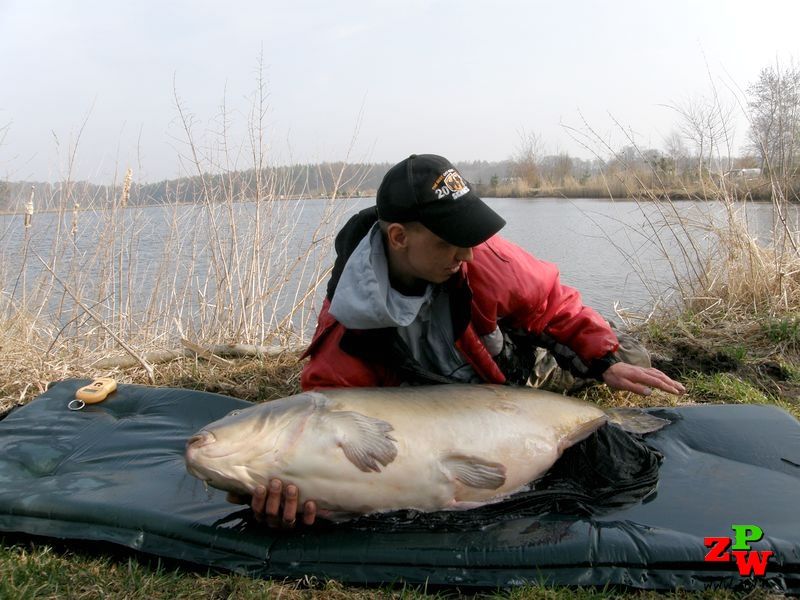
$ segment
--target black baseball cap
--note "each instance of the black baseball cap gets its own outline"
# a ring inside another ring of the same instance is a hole
[[[385,175],[377,192],[376,202],[378,215],[381,220],[401,223],[418,221],[435,234],[449,243],[459,247],[470,248],[478,245],[497,233],[507,223],[481,200],[451,163],[443,157],[431,154],[411,155],[411,156],[392,167]]]

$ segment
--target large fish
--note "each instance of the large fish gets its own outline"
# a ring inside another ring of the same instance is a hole
[[[186,458],[188,472],[214,487],[242,494],[252,494],[258,484],[266,485],[273,478],[297,485],[301,493],[300,506],[307,499],[315,499],[322,515],[361,514],[402,509],[428,511],[469,508],[501,500],[544,474],[567,448],[590,435],[610,419],[598,406],[570,397],[528,388],[488,385],[439,385],[435,386],[380,388],[345,388],[303,393],[234,412],[202,429],[187,441]],[[645,416],[643,431],[658,429],[665,421]]]

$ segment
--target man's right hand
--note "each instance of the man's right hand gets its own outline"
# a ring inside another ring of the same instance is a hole
[[[291,484],[284,486],[280,479],[271,479],[268,490],[262,485],[258,485],[249,502],[257,521],[264,522],[270,527],[291,528],[295,526],[298,513],[298,505],[299,491],[296,485]],[[306,526],[314,523],[317,511],[316,503],[312,500],[308,500],[303,504],[302,521]],[[227,501],[237,504],[248,504],[248,497],[228,492]]]

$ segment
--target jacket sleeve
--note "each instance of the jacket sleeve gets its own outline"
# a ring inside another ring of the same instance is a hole
[[[571,287],[561,284],[557,267],[551,263],[537,259],[519,247],[497,235],[476,249],[476,255],[469,269],[469,281],[474,293],[473,307],[487,323],[487,330],[501,320],[511,327],[539,335],[546,334],[573,351],[587,367],[615,351],[619,344],[617,338],[606,321],[593,309],[583,304],[579,293]]]
[[[328,313],[330,302],[326,299],[323,304],[318,320],[318,325],[311,343],[302,357],[310,357],[301,374],[301,388],[305,391],[322,388],[339,387],[371,387],[387,385],[382,368],[368,365],[363,361],[343,351],[339,345],[346,329]]]

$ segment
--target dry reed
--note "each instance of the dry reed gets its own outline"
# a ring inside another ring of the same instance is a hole
[[[351,205],[342,189],[356,189],[367,172],[344,178],[346,160],[338,172],[328,174],[334,183],[323,201],[282,200],[308,196],[308,177],[289,179],[290,170],[271,169],[267,154],[266,95],[264,80],[259,76],[247,122],[247,139],[237,146],[229,137],[229,125],[233,119],[223,104],[217,132],[198,135],[199,123],[175,93],[175,101],[184,136],[181,160],[199,193],[189,198],[190,190],[171,188],[166,206],[143,206],[132,170],[128,168],[121,186],[114,182],[102,197],[75,182],[73,174],[78,140],[66,150],[66,168],[56,195],[45,203],[57,211],[33,216],[27,228],[18,216],[5,217],[0,237],[0,343],[4,354],[0,369],[0,410],[41,392],[48,381],[69,376],[89,376],[109,374],[89,366],[100,358],[122,352],[138,357],[152,384],[162,380],[142,358],[151,350],[180,348],[183,337],[202,346],[225,343],[291,347],[302,344],[316,316],[317,290],[330,269],[332,241],[342,216]],[[141,380],[135,368],[122,379]]]
[[[290,170],[268,169],[264,80],[259,77],[248,120],[246,141],[238,146],[228,137],[231,117],[223,103],[216,133],[198,136],[199,123],[175,92],[175,101],[184,136],[181,160],[192,180],[190,189],[171,188],[165,207],[142,207],[132,170],[104,196],[93,195],[72,179],[77,144],[69,148],[55,214],[34,216],[30,228],[11,218],[0,235],[0,282],[0,325],[5,349],[9,344],[39,352],[23,358],[29,363],[46,365],[35,386],[72,368],[83,374],[99,374],[86,366],[122,348],[146,367],[145,354],[154,349],[180,349],[182,337],[203,345],[226,343],[287,346],[302,343],[315,315],[318,287],[327,278],[331,261],[331,242],[346,204],[340,190],[357,189],[364,172],[345,179],[346,160],[337,172],[317,179],[334,182],[316,216],[308,217],[309,202],[281,200],[308,194],[308,177],[289,179]],[[634,198],[641,202],[645,230],[634,233],[659,248],[672,269],[672,302],[659,300],[659,316],[681,312],[722,330],[751,335],[760,321],[800,314],[800,237],[796,220],[791,220],[785,189],[776,182],[771,186],[774,222],[769,241],[757,240],[748,225],[739,189],[722,178],[703,177],[685,195],[715,198],[705,216],[688,216],[679,204],[669,199],[675,184],[655,168],[646,172],[629,164],[589,128],[585,137],[601,147],[596,156],[612,154],[601,180],[583,183],[603,188],[606,196]],[[6,403],[30,394],[16,383],[3,394]],[[648,286],[646,265],[620,247]],[[520,181],[504,183],[513,194],[523,195]],[[16,371],[4,378],[5,382],[23,381]]]

